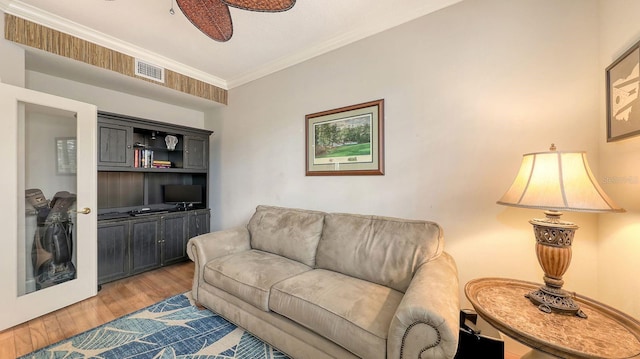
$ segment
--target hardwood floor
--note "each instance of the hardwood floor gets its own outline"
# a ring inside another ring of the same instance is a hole
[[[0,358],[15,358],[73,336],[87,330],[148,306],[171,296],[189,291],[191,287],[194,269],[194,262],[189,261],[182,263],[162,268],[103,285],[102,289],[97,296],[72,305],[22,324],[0,332]],[[505,359],[519,359],[517,355],[505,352]]]
[[[189,291],[191,287],[194,269],[194,262],[189,261],[162,268],[103,285],[102,289],[96,296],[0,332],[0,358],[15,358],[70,337],[97,326],[155,303],[171,296]]]

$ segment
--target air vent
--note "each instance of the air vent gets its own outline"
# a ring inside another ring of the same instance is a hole
[[[164,83],[164,68],[158,66],[138,59],[136,57],[135,62],[135,74],[142,77],[152,80]]]

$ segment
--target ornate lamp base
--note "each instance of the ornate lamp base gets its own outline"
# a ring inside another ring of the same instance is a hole
[[[570,293],[562,289],[563,282],[562,277],[568,268],[571,261],[571,245],[575,231],[579,227],[572,223],[559,221],[562,212],[554,211],[545,211],[546,219],[536,219],[529,221],[533,226],[536,239],[536,252],[538,260],[544,272],[544,278],[545,285],[525,296],[542,311],[549,313],[558,313],[568,315],[575,315],[582,318],[588,317],[573,299]]]
[[[536,304],[541,311],[548,313],[557,313],[569,315],[575,315],[581,318],[587,318],[587,316],[580,308],[569,293],[563,290],[559,290],[543,286],[536,290],[525,295],[532,303]]]

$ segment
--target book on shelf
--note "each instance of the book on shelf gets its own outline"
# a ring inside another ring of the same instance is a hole
[[[171,163],[170,161],[158,160],[154,160],[152,163],[152,167],[157,168],[171,168]]]
[[[134,168],[152,168],[154,161],[153,156],[154,158],[154,151],[149,149],[141,148],[134,148]]]
[[[154,150],[148,149],[143,146],[145,145],[136,144],[134,148],[134,168],[172,168],[172,162],[167,160],[162,160],[154,159]]]

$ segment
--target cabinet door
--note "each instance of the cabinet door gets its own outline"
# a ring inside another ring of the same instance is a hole
[[[165,216],[161,219],[163,256],[162,264],[166,265],[186,259],[186,243],[187,237],[186,216],[185,214]]]
[[[129,271],[128,241],[129,229],[128,222],[114,222],[116,223],[98,224],[98,284],[101,284],[128,276]]]
[[[210,210],[199,210],[195,211],[189,213],[189,219],[188,238],[191,238],[203,234],[210,232],[209,226],[210,220]]]
[[[131,265],[132,273],[137,273],[152,269],[160,266],[160,257],[159,228],[159,219],[155,217],[145,220],[137,220],[131,222]]]
[[[106,166],[131,167],[133,163],[132,140],[133,136],[133,129],[130,127],[100,122],[98,126],[99,150],[98,155],[98,166]]]
[[[184,168],[193,169],[206,169],[208,166],[208,138],[201,137],[189,136],[185,135],[184,138],[185,143],[184,154]]]

